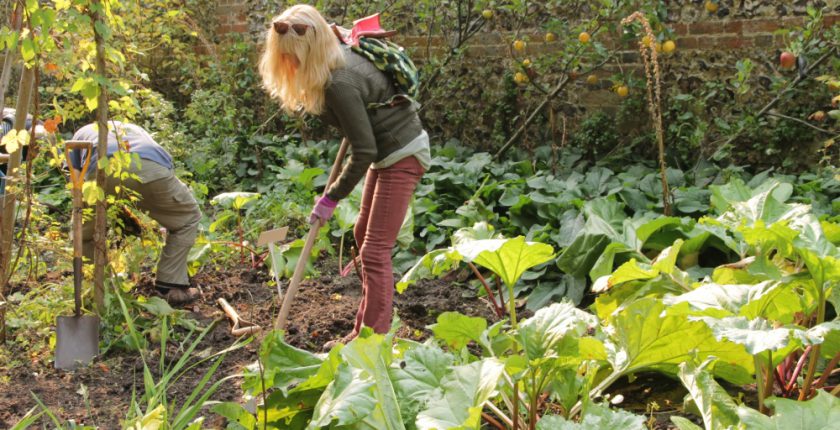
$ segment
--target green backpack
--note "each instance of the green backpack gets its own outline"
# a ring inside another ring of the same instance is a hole
[[[391,77],[399,93],[383,103],[370,103],[367,108],[374,109],[385,107],[391,107],[403,101],[413,101],[417,96],[420,83],[418,70],[412,61],[405,52],[404,48],[388,40],[370,37],[360,37],[358,45],[351,45],[351,49],[371,61],[377,69]]]

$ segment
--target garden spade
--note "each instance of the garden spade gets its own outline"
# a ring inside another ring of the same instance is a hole
[[[72,193],[72,208],[73,276],[75,311],[73,316],[58,316],[57,321],[57,341],[55,357],[55,368],[66,370],[73,370],[80,365],[89,364],[98,353],[99,331],[100,318],[93,316],[81,315],[82,259],[82,186],[89,166],[92,146],[91,142],[85,141],[67,141],[65,148],[65,157],[69,168]],[[85,150],[85,158],[80,170],[76,170],[71,159],[72,150]]]
[[[283,297],[282,305],[278,316],[275,322],[275,329],[285,329],[290,308],[305,271],[309,256],[321,225],[320,221],[316,219],[311,226],[295,268],[293,275],[286,293]],[[346,137],[342,142],[332,168],[325,191],[325,193],[336,179],[340,170],[349,145]]]

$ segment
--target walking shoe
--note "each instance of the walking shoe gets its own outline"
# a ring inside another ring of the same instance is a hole
[[[322,348],[323,352],[328,352],[340,343],[346,345],[358,336],[358,334],[351,332],[351,333],[341,338],[334,340],[329,341],[324,344]]]
[[[161,281],[155,281],[155,288],[159,295],[171,305],[175,306],[187,304],[194,301],[199,296],[199,292],[197,288],[194,288],[189,285],[182,285],[169,283]]]

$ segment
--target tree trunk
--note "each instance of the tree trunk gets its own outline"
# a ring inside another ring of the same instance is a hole
[[[21,163],[22,153],[22,147],[10,154],[7,166],[6,191],[2,199],[2,215],[0,215],[0,301],[5,301],[6,287],[10,278],[9,267],[11,260],[16,210],[18,178],[20,176],[18,170]],[[14,129],[19,132],[25,128],[26,118],[29,104],[33,89],[34,75],[34,69],[24,67],[21,78],[16,110]],[[5,327],[5,318],[0,323],[0,327]],[[2,341],[5,342],[5,333],[0,333],[3,337]]]
[[[2,71],[0,74],[0,112],[2,112],[5,105],[5,98],[8,88],[11,76],[11,72],[12,66],[17,56],[17,51],[7,47]],[[22,13],[20,13],[16,3],[13,7],[10,21],[11,27],[13,31],[20,31],[22,24]]]
[[[107,264],[107,211],[106,200],[102,199],[96,203],[94,239],[95,246],[94,257],[94,296],[97,310],[100,315],[104,312],[104,295],[105,291],[104,282],[105,268]],[[99,161],[107,159],[108,139],[108,112],[107,87],[100,80],[97,113],[97,119],[99,135],[97,148]],[[97,24],[104,25],[101,1],[97,0],[93,3],[95,10],[92,20],[96,46],[96,71],[103,79],[106,75],[105,44],[103,36],[97,29]],[[106,183],[106,172],[97,166],[96,173],[96,185],[101,189],[105,189]]]

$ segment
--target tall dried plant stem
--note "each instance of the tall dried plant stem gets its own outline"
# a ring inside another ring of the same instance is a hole
[[[644,32],[650,42],[646,46],[644,39],[640,39],[639,44],[641,56],[644,62],[648,96],[648,106],[656,133],[658,146],[660,171],[663,194],[663,208],[664,214],[669,217],[672,213],[671,204],[671,196],[666,175],[665,149],[661,107],[661,75],[658,60],[658,54],[655,48],[655,36],[648,21],[641,12],[637,11],[621,21],[625,25],[638,21],[643,26]]]

